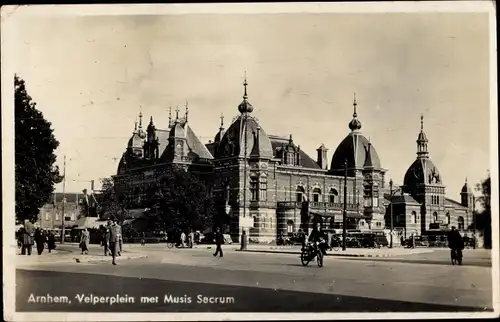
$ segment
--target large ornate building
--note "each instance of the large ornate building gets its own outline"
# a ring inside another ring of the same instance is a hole
[[[451,223],[465,230],[472,219],[472,193],[466,184],[463,190],[461,203],[445,198],[445,186],[427,151],[427,139],[422,129],[418,137],[417,157],[406,173],[403,186],[392,190],[384,183],[387,170],[383,168],[375,146],[360,132],[362,125],[358,118],[356,96],[353,105],[353,118],[348,124],[350,131],[337,147],[329,165],[328,160],[328,149],[322,144],[317,148],[317,159],[311,158],[294,140],[292,136],[282,137],[268,134],[252,114],[254,108],[249,101],[245,79],[243,100],[238,106],[238,114],[226,131],[222,120],[213,142],[203,144],[189,125],[187,103],[184,117],[180,117],[178,108],[174,119],[170,114],[168,124],[165,128],[156,128],[152,117],[144,132],[141,114],[119,164],[117,173],[114,177],[117,194],[125,200],[129,209],[143,209],[147,206],[144,202],[145,194],[167,168],[173,166],[180,166],[197,175],[206,182],[219,209],[228,213],[232,220],[230,231],[236,241],[244,229],[252,242],[267,242],[275,239],[277,234],[297,232],[301,228],[307,228],[315,222],[320,222],[327,228],[337,229],[342,227],[342,214],[346,192],[347,228],[379,230],[389,228],[392,209],[394,227],[409,233],[423,234],[434,229],[443,230]]]

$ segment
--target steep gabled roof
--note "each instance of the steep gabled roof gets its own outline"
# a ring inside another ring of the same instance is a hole
[[[299,153],[300,161],[300,165],[305,168],[316,169],[321,169],[321,167],[317,164],[315,160],[313,159],[302,150],[300,150]],[[274,157],[276,157],[277,152],[277,148],[278,148],[284,145],[289,144],[289,139],[284,137],[273,135],[269,135],[269,140],[270,138]]]

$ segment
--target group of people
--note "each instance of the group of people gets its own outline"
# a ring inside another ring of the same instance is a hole
[[[116,257],[121,256],[122,252],[123,238],[122,232],[122,228],[117,222],[116,218],[110,218],[106,226],[100,226],[101,245],[104,249],[104,255],[108,257],[108,254],[112,256],[112,264],[116,266]]]
[[[17,240],[18,246],[21,250],[21,255],[31,255],[33,246],[36,244],[36,247],[38,255],[42,254],[45,248],[46,243],[47,244],[48,252],[51,253],[51,251],[55,249],[56,245],[54,232],[50,231],[34,227],[34,226],[31,222],[27,221],[24,226],[19,229],[17,233]]]

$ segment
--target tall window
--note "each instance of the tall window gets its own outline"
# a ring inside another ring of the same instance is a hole
[[[437,212],[434,212],[433,215],[434,222],[435,224],[438,220],[438,216]]]
[[[287,233],[293,233],[294,231],[294,222],[292,220],[288,220],[287,223]]]
[[[259,184],[256,178],[251,178],[250,182],[251,200],[252,201],[257,201],[259,197],[258,192],[258,184]]]
[[[298,186],[296,190],[296,201],[298,202],[302,202],[303,200],[303,196],[305,192],[304,188],[302,186]]]
[[[446,224],[449,225],[450,225],[451,221],[450,215],[449,212],[447,212],[446,217]]]
[[[464,219],[461,215],[459,218],[458,216],[458,229],[460,230],[464,230],[465,226],[464,223]]]
[[[47,211],[45,214],[45,220],[49,220],[49,214]]]
[[[411,216],[411,222],[414,224],[418,223],[417,222],[417,215],[415,211],[412,211]]]
[[[313,202],[320,202],[321,190],[318,188],[314,188],[313,191]]]
[[[332,188],[330,189],[329,198],[329,202],[331,203],[335,203],[339,201],[337,201],[338,195],[338,191],[336,189]]]
[[[263,176],[260,177],[259,190],[259,200],[264,201],[268,200],[267,199],[267,177]]]

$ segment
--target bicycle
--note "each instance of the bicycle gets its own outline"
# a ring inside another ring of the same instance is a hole
[[[459,255],[458,250],[454,249],[452,249],[451,252],[451,261],[452,265],[454,265],[459,264],[457,265],[462,265],[462,259],[463,255]]]
[[[320,250],[318,245],[314,245],[310,243],[308,243],[304,249],[301,254],[301,262],[303,266],[307,266],[310,262],[316,258],[318,267],[323,267],[323,258],[324,256],[322,251]]]

